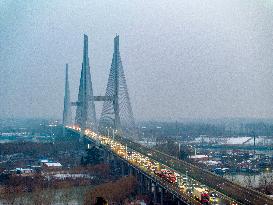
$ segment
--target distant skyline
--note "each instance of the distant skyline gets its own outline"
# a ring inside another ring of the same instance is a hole
[[[74,0],[40,1],[19,1],[5,0],[0,3],[0,118],[62,118],[65,71],[65,64],[69,63],[69,74],[71,97],[72,101],[76,100],[79,85],[83,46],[83,34],[89,35],[89,55],[94,95],[104,95],[108,76],[110,70],[113,47],[113,39],[117,32],[120,36],[120,50],[133,110],[136,120],[169,120],[219,118],[273,118],[273,0],[267,0],[184,0],[116,1],[112,0],[102,1],[78,1]],[[96,104],[98,118],[101,111],[101,104]]]

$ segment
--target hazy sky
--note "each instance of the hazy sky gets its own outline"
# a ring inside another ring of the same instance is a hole
[[[61,0],[41,1],[27,0],[10,1],[0,0],[0,118],[7,117],[56,117],[61,118],[63,106],[65,63],[69,63],[71,98],[75,100],[78,90],[82,58],[83,34],[86,33],[89,37],[90,62],[94,93],[96,95],[104,95],[110,67],[113,49],[113,38],[117,32],[120,36],[120,49],[135,118],[140,119],[174,120],[184,118],[256,117],[273,118],[273,0],[121,0],[97,1]],[[100,113],[101,106],[97,104],[97,113]]]

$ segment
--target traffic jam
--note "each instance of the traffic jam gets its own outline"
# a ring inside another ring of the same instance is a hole
[[[133,165],[146,172],[153,176],[157,177],[173,186],[177,186],[182,193],[195,200],[201,204],[207,205],[211,204],[216,205],[237,205],[237,203],[228,200],[215,190],[211,189],[206,186],[201,184],[197,181],[189,177],[187,174],[178,173],[165,165],[154,160],[149,157],[150,153],[147,154],[148,156],[139,153],[116,141],[111,137],[99,135],[89,130],[85,130],[85,134],[90,137],[97,142],[109,147],[114,153],[130,162]]]

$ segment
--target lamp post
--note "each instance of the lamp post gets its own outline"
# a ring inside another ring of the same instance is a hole
[[[253,143],[254,147],[254,159],[256,155],[256,136],[254,131],[252,132],[254,140],[253,138],[254,142],[254,145]]]
[[[127,160],[128,157],[128,151],[127,144],[126,142],[125,149],[125,156]]]
[[[188,171],[186,171],[186,184],[188,188]]]
[[[113,142],[115,139],[115,133],[118,131],[114,129],[113,129]]]
[[[143,140],[145,141],[145,131],[146,127],[144,126],[140,128],[142,129]],[[148,135],[146,141],[148,147]]]
[[[109,128],[107,126],[106,129],[107,129],[107,136],[109,137]],[[110,127],[110,128],[112,128]]]
[[[161,126],[157,126],[156,129],[160,132],[158,132],[160,140],[162,137],[161,129],[162,127]],[[157,138],[158,140],[157,135],[157,130],[156,132],[156,136],[154,137],[156,137],[155,141],[156,139],[156,145],[157,143]]]
[[[180,159],[181,146],[181,142],[179,142],[178,145],[178,159]]]

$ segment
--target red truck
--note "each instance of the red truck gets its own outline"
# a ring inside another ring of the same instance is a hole
[[[203,188],[198,188],[200,187],[196,188],[196,186],[193,191],[193,196],[202,204],[208,205],[210,200],[210,198],[208,192]]]

